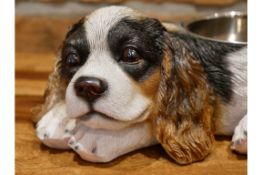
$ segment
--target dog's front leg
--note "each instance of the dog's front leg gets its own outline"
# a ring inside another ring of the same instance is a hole
[[[142,123],[134,124],[133,125],[123,129],[117,130],[92,129],[80,124],[80,125],[76,127],[77,132],[70,138],[69,142],[69,146],[75,150],[83,159],[92,162],[107,162],[112,160],[124,154],[132,151],[141,148],[152,145],[157,143],[156,139],[153,136],[151,125],[147,121]]]
[[[64,102],[60,102],[55,105],[45,114],[37,124],[37,126],[36,130],[38,138],[46,145],[50,147],[55,148],[65,149],[69,148],[67,143],[69,139],[72,134],[72,131],[75,127],[75,119],[71,119],[67,117],[66,108],[66,106]]]
[[[231,149],[239,153],[246,154],[247,154],[247,113],[240,121],[236,127],[234,133],[234,134],[232,138],[232,142]]]

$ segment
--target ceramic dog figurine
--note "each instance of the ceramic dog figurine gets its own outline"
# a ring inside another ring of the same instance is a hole
[[[37,125],[37,137],[46,145],[53,148],[67,149],[71,148],[85,160],[93,162],[107,162],[134,150],[160,143],[167,153],[179,164],[186,164],[202,160],[211,152],[215,134],[233,135],[231,148],[239,152],[246,153],[247,131],[246,127],[247,119],[247,80],[246,75],[247,53],[246,47],[229,44],[206,41],[176,30],[173,26],[145,16],[129,8],[116,6],[112,6],[97,10],[73,25],[67,34],[61,48],[54,70],[50,75],[45,95],[45,103],[42,107]]]

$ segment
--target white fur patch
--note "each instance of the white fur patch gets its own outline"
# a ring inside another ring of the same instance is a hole
[[[229,65],[229,69],[233,74],[233,96],[232,100],[230,104],[226,104],[222,107],[221,112],[222,110],[222,116],[218,122],[217,120],[217,134],[219,134],[232,135],[234,131],[235,128],[241,119],[246,115],[247,111],[247,48],[244,48],[234,53],[229,54],[226,59],[228,61]]]
[[[112,6],[110,7],[102,8],[95,11],[89,16],[86,17],[85,26],[87,38],[90,46],[90,50],[91,52],[99,50],[103,50],[108,49],[107,40],[107,36],[110,29],[122,19],[126,17],[134,18],[137,14],[138,13],[131,9],[126,7],[116,6]]]

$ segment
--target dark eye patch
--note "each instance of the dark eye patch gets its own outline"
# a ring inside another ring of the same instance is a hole
[[[142,81],[146,79],[153,71],[157,66],[159,66],[162,60],[163,54],[164,33],[165,29],[158,20],[149,18],[138,20],[124,18],[115,25],[109,32],[107,37],[110,50],[114,59],[117,61],[122,68],[126,72],[137,81]],[[130,64],[127,62],[123,62],[121,57],[128,47],[134,47],[141,58],[142,56],[142,61],[137,62],[137,64]]]
[[[86,36],[86,32],[83,23],[84,25],[84,19],[81,19],[78,23],[74,24],[71,29],[67,34],[62,46],[61,57],[60,72],[62,77],[64,77],[68,80],[72,78],[75,73],[85,62],[86,61],[89,54],[89,47]]]

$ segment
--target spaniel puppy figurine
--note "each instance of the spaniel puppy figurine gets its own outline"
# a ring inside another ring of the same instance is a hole
[[[97,10],[79,21],[71,27],[65,38],[54,69],[49,78],[48,85],[45,95],[45,102],[38,115],[37,132],[38,138],[46,145],[53,148],[67,149],[71,148],[84,159],[91,162],[107,162],[134,150],[160,143],[167,153],[179,164],[186,164],[202,160],[211,152],[215,134],[233,135],[231,148],[239,152],[246,153],[247,131],[246,125],[247,121],[246,64],[247,51],[246,47],[237,45],[212,41],[206,41],[181,31],[171,24],[162,23],[158,20],[147,17],[129,8],[117,6],[112,6]]]

